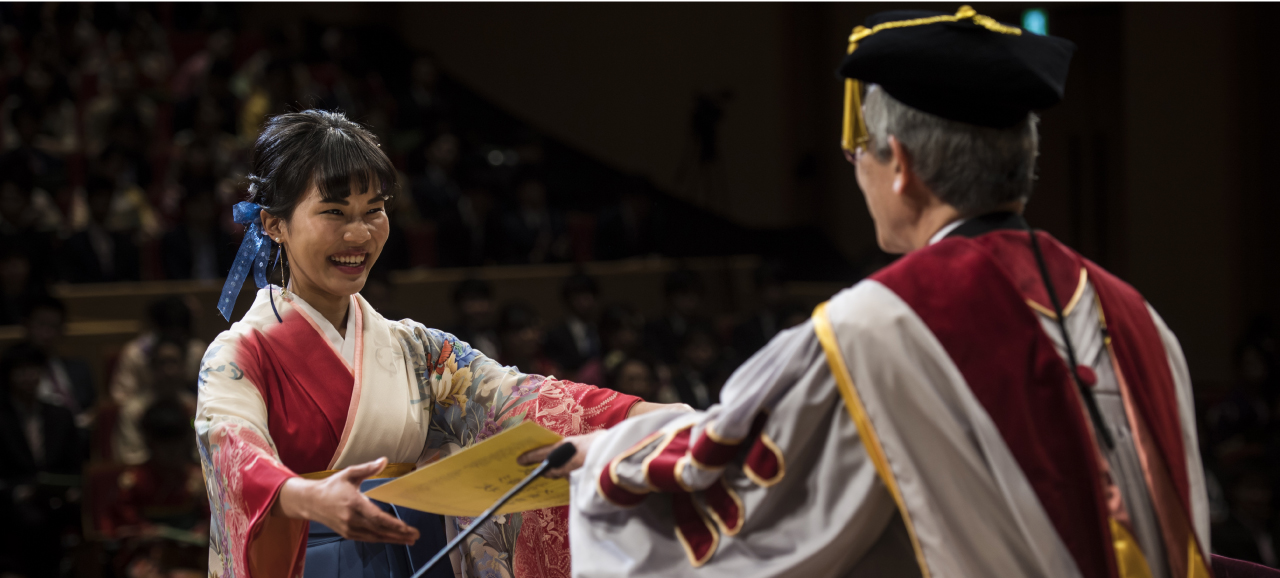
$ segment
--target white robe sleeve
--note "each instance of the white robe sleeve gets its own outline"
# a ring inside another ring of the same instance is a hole
[[[910,544],[891,499],[859,441],[857,430],[843,405],[810,321],[779,335],[733,374],[723,390],[720,403],[703,412],[658,412],[634,418],[615,426],[595,441],[583,467],[572,475],[570,538],[575,576],[609,577],[616,576],[841,576],[858,569],[879,576],[917,576]],[[610,502],[599,490],[598,481],[615,457],[630,451],[614,468],[620,484],[635,490],[647,489],[644,461],[659,449],[660,440],[637,445],[658,431],[660,439],[689,425],[694,440],[709,426],[722,439],[746,438],[757,413],[767,412],[762,432],[778,447],[783,467],[776,481],[764,487],[745,473],[741,454],[722,469],[710,471],[691,465],[684,467],[682,479],[697,500],[702,500],[702,490],[721,479],[739,497],[745,514],[739,530],[731,536],[720,527],[717,547],[710,561],[698,568],[690,560],[688,551],[675,532],[671,493],[650,492],[639,505],[628,509]]]
[[[1193,526],[1202,548],[1208,549],[1210,542],[1210,526],[1209,507],[1204,470],[1199,449],[1195,417],[1194,395],[1188,367],[1178,340],[1155,310],[1148,303],[1148,309],[1160,333],[1167,355],[1176,391],[1180,420],[1182,427],[1182,438],[1188,477]],[[1201,553],[1207,561],[1210,552],[1206,551]]]

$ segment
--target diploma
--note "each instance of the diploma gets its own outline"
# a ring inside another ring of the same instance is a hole
[[[537,464],[522,466],[517,463],[517,458],[527,451],[558,442],[562,437],[530,421],[525,422],[441,460],[366,492],[368,498],[425,512],[451,516],[473,517],[479,515],[536,468]],[[569,485],[567,480],[540,477],[508,502],[497,514],[504,514],[565,505],[569,503]]]

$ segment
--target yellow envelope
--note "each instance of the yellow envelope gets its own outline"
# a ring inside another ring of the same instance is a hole
[[[493,505],[499,498],[535,469],[537,465],[523,466],[517,465],[517,457],[527,451],[558,442],[562,437],[531,421],[527,421],[446,458],[366,492],[369,498],[426,512],[452,516],[475,517]],[[511,499],[498,513],[503,514],[565,505],[569,504],[569,485],[566,479],[555,480],[540,477]]]

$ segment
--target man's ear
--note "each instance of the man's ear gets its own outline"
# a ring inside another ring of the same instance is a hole
[[[260,217],[263,224],[263,229],[271,239],[276,240],[278,239],[283,240],[285,229],[285,224],[284,219],[269,214],[266,210],[261,210]]]
[[[894,135],[889,135],[888,139],[891,151],[891,156],[890,160],[894,171],[893,192],[900,195],[905,192],[915,179],[911,159],[907,151],[900,141]]]

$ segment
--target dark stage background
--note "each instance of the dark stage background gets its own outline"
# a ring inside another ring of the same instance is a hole
[[[204,572],[198,467],[162,450],[187,438],[145,425],[131,383],[159,383],[167,362],[194,371],[202,345],[229,325],[213,309],[222,279],[243,233],[230,219],[230,206],[243,199],[249,150],[266,116],[311,107],[341,110],[376,133],[401,173],[393,234],[364,294],[380,311],[452,330],[508,364],[631,391],[651,399],[697,403],[775,332],[804,319],[812,306],[893,260],[875,247],[872,223],[838,144],[842,84],[834,73],[853,25],[894,4],[151,4],[3,3],[0,10],[0,335],[4,348],[29,341],[48,355],[42,395],[77,416],[70,442],[45,448],[47,466],[60,451],[69,467],[42,467],[9,416],[0,471],[0,575],[162,576]],[[1028,218],[1139,288],[1182,340],[1196,389],[1202,443],[1214,507],[1214,548],[1222,554],[1280,565],[1274,533],[1280,375],[1275,293],[1280,236],[1271,233],[1280,205],[1270,159],[1280,153],[1280,114],[1270,101],[1280,77],[1280,54],[1265,43],[1280,8],[1271,4],[1002,4],[974,5],[981,12],[1017,24],[1028,9],[1044,9],[1049,31],[1079,44],[1063,105],[1042,114],[1040,178]],[[132,489],[148,483],[173,486],[162,505]],[[5,356],[8,369],[32,358],[21,346]],[[120,439],[121,428],[143,431],[145,443]],[[240,295],[239,316],[252,300],[250,287]],[[952,13],[958,4],[918,5]],[[189,352],[161,344],[190,340]]]

